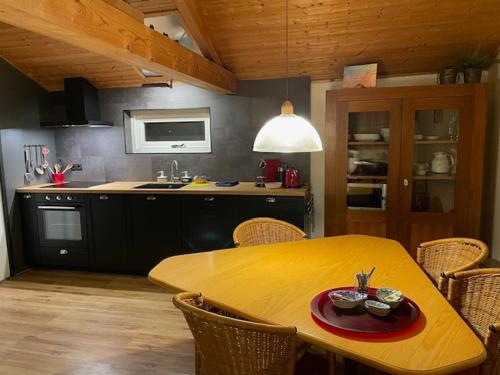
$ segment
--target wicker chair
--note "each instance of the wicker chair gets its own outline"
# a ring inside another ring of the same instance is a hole
[[[420,244],[417,250],[417,262],[438,287],[441,292],[446,296],[448,292],[448,280],[451,275],[457,272],[473,269],[478,267],[480,263],[486,259],[489,251],[487,245],[478,240],[466,238],[449,238],[432,241]]]
[[[295,226],[284,221],[263,217],[248,220],[238,225],[233,232],[233,239],[236,247],[243,247],[292,241],[304,240],[307,236],[302,230]]]
[[[500,374],[500,268],[484,268],[486,269],[471,270],[457,273],[450,276],[448,299],[452,305],[463,318],[471,327],[478,337],[484,342],[487,352],[487,359],[481,366],[481,374],[486,375]]]
[[[296,328],[269,325],[251,322],[236,318],[236,316],[218,309],[197,293],[181,293],[173,297],[173,304],[182,311],[195,340],[196,356],[196,374],[215,375],[290,375],[294,373],[297,350],[296,345]]]

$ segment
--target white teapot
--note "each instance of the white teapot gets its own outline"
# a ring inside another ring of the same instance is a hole
[[[453,156],[449,153],[440,151],[434,153],[434,157],[431,164],[431,173],[447,174],[451,172],[450,171],[455,164],[455,160]]]

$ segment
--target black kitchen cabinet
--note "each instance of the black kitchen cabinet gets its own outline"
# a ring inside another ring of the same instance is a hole
[[[129,253],[128,248],[130,241],[128,237],[125,199],[122,195],[104,194],[94,194],[89,196],[90,208],[90,222],[92,243],[91,254],[93,268],[100,270],[126,270],[128,267],[128,257]]]
[[[182,196],[182,238],[183,250],[186,252],[194,252],[218,249],[229,248],[234,246],[232,235],[234,229],[239,223],[239,217],[238,212],[239,200],[238,196],[204,195]]]
[[[128,197],[130,212],[130,221],[132,236],[132,245],[129,260],[131,270],[141,272],[148,271],[165,258],[174,255],[182,253],[181,248],[181,218],[180,199],[178,196],[166,195],[138,195]]]
[[[257,217],[269,217],[285,221],[294,225],[304,230],[305,226],[304,218],[305,208],[305,202],[304,197],[270,196],[242,196],[240,199],[240,216],[242,221]]]

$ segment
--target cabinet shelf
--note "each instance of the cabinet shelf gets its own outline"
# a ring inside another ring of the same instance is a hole
[[[413,176],[413,179],[416,180],[455,180],[455,175],[430,175],[426,176]]]
[[[418,140],[413,142],[416,144],[419,145],[453,145],[457,143],[457,141],[451,140]]]
[[[384,141],[349,141],[348,144],[350,146],[388,146],[389,143]]]
[[[349,175],[346,177],[350,180],[374,180],[372,179],[387,180],[388,178],[388,176],[384,176],[368,175]]]

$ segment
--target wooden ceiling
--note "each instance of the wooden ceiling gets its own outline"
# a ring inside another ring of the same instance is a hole
[[[481,51],[494,55],[500,43],[500,9],[499,0],[289,0],[290,48],[290,75],[295,76],[309,75],[315,80],[342,78],[344,65],[378,62],[380,73],[395,75],[412,73],[433,72],[453,62],[459,57],[480,45]],[[284,65],[284,0],[202,0],[203,14],[211,36],[222,62],[240,79],[257,79],[283,77],[285,72]]]
[[[63,89],[63,78],[68,77],[85,77],[96,87],[100,88],[123,87],[139,87],[143,85],[145,78],[132,66],[117,62],[111,59],[53,39],[8,25],[0,23],[0,56],[14,66],[24,74],[32,79],[49,91],[58,91]]]
[[[483,53],[495,55],[500,44],[500,8],[496,0],[289,0],[290,76],[310,76],[315,80],[341,78],[346,65],[378,62],[380,74],[395,75],[434,72],[480,46]],[[195,0],[203,23],[201,29],[208,34],[206,44],[214,50],[217,59],[240,79],[260,79],[285,77],[284,52],[284,0]],[[61,90],[64,76],[84,76],[98,88],[142,86],[145,79],[133,66],[42,35],[0,23],[0,56],[49,90]],[[124,0],[148,17],[177,12],[177,5],[187,0]],[[104,0],[112,3],[119,0]]]

